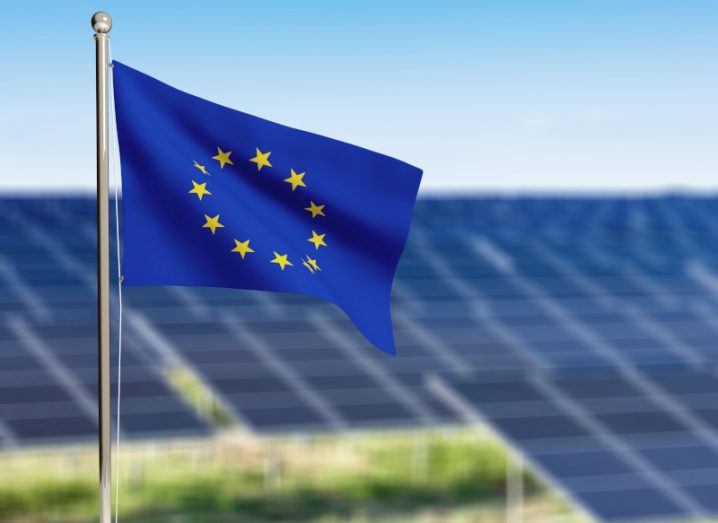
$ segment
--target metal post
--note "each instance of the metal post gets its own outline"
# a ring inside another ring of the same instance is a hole
[[[105,12],[97,12],[92,17],[91,22],[96,43],[96,106],[97,140],[97,231],[98,291],[98,410],[99,484],[99,523],[111,523],[111,481],[110,468],[111,464],[110,385],[110,345],[109,244],[109,129],[108,106],[108,58],[109,32],[112,25],[111,17]]]
[[[507,456],[507,483],[506,488],[507,492],[506,499],[507,504],[506,511],[506,517],[507,523],[523,523],[524,519],[524,483],[523,479],[524,473],[523,459],[520,455],[512,456],[510,452]]]

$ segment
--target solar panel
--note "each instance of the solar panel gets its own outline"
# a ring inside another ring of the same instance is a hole
[[[85,410],[55,378],[49,369],[44,368],[33,355],[15,342],[13,332],[6,328],[0,326],[0,400],[0,417],[2,424],[3,445],[17,444],[21,441],[50,438],[73,439],[91,434],[96,427],[92,414]]]
[[[15,444],[81,439],[95,439],[97,430],[97,409],[96,405],[97,373],[96,339],[85,333],[72,332],[68,328],[55,325],[34,325],[29,321],[14,316],[6,321],[5,336],[0,344],[0,417]],[[130,340],[126,345],[123,366],[123,406],[122,429],[125,436],[133,437],[208,433],[208,428],[185,402],[170,390],[156,370],[136,356],[138,349]]]
[[[704,517],[716,511],[715,497],[705,495],[718,489],[718,442],[713,424],[703,426],[690,416],[694,411],[695,391],[710,395],[701,399],[702,404],[718,398],[715,376],[694,369],[671,367],[636,368],[638,374],[628,377],[619,369],[612,368],[531,373],[513,371],[502,375],[478,373],[468,378],[434,377],[431,388],[468,422],[486,421],[521,453],[549,480],[601,520],[618,520],[664,516]],[[681,389],[691,383],[689,394],[674,395],[676,385]]]
[[[0,446],[7,446],[95,439],[97,432],[97,356],[95,300],[92,267],[94,252],[91,232],[83,230],[91,225],[90,201],[21,200],[1,202],[0,208],[5,231],[16,230],[15,235],[4,234],[0,268],[1,303],[0,334]],[[210,429],[184,400],[171,390],[161,375],[158,361],[145,361],[142,350],[130,337],[125,346],[123,373],[124,414],[121,427],[126,437],[137,437],[191,434],[207,434]],[[75,227],[66,227],[54,214],[67,203],[67,212],[83,211],[74,219]]]

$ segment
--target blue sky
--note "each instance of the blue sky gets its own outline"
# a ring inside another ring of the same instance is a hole
[[[0,188],[94,188],[94,44],[88,18],[100,8],[113,15],[112,41],[114,57],[179,88],[211,100],[285,124],[337,138],[397,157],[425,169],[424,188],[461,190],[718,188],[718,70],[714,64],[718,45],[718,2],[711,0],[519,0],[423,2],[419,0],[346,2],[326,1],[119,1],[29,1],[3,5],[0,23],[0,150],[3,160]]]

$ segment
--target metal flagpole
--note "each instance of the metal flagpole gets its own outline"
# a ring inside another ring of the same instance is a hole
[[[92,17],[91,22],[96,43],[96,97],[97,151],[97,230],[98,288],[98,410],[99,484],[99,523],[111,523],[111,480],[110,469],[111,461],[110,406],[110,344],[109,243],[109,129],[108,106],[108,58],[109,32],[112,25],[111,17],[106,12],[97,12]]]

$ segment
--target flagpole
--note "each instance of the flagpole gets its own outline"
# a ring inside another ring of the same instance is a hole
[[[111,479],[110,470],[111,462],[110,387],[110,342],[109,247],[109,129],[108,106],[108,58],[109,32],[112,25],[111,17],[107,13],[97,12],[92,17],[91,22],[96,43],[96,102],[97,146],[97,231],[98,291],[98,429],[99,471],[99,523],[111,523]]]

